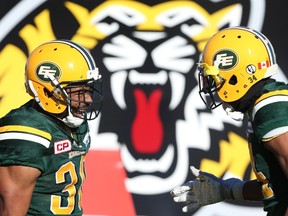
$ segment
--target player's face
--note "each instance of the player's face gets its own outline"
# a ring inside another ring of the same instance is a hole
[[[92,102],[91,92],[90,91],[90,87],[88,86],[78,86],[80,87],[76,87],[70,88],[66,90],[71,100],[71,111],[74,116],[77,117],[83,118],[85,112]]]

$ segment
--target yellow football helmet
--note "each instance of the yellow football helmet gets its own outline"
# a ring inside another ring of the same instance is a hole
[[[85,48],[74,42],[67,40],[55,40],[39,45],[29,56],[26,64],[25,73],[25,77],[26,81],[25,84],[27,92],[32,96],[45,111],[54,114],[60,114],[67,110],[72,100],[67,93],[67,88],[71,88],[77,86],[89,86],[91,95],[93,99],[102,100],[101,81],[101,77],[92,56]],[[88,103],[85,101],[79,101],[79,103]],[[92,103],[100,102],[98,101],[93,101]],[[97,112],[96,110],[89,110]]]
[[[239,27],[230,27],[220,31],[210,38],[206,44],[198,68],[200,94],[204,102],[206,103],[201,93],[208,94],[212,97],[215,91],[220,99],[220,103],[216,104],[214,98],[212,98],[212,105],[208,108],[213,109],[223,102],[228,103],[234,102],[242,98],[247,93],[250,88],[261,80],[270,77],[277,72],[277,67],[275,54],[272,46],[268,39],[261,33],[249,28]]]

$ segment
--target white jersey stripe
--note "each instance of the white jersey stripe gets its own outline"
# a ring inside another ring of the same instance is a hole
[[[267,105],[270,104],[277,102],[286,102],[288,101],[288,97],[285,95],[277,95],[279,96],[275,96],[269,97],[261,101],[257,104],[256,105],[253,109],[252,114],[252,120],[254,120],[254,118],[258,110]]]
[[[0,136],[0,141],[3,140],[12,140],[16,139],[19,140],[23,140],[35,142],[40,144],[48,148],[50,144],[50,141],[39,136],[38,136],[31,134],[24,133],[18,132],[9,132],[7,133],[1,133]]]
[[[263,136],[263,139],[267,139],[275,137],[280,135],[288,131],[288,126],[282,126],[284,127],[276,128],[270,131]]]

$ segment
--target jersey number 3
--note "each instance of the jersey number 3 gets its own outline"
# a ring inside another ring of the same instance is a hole
[[[63,199],[63,197],[55,195],[51,195],[51,211],[55,214],[71,214],[75,208],[75,195],[77,194],[77,190],[75,186],[78,181],[77,172],[75,168],[75,166],[71,161],[61,166],[59,170],[56,173],[56,184],[67,183],[67,184],[62,191],[64,193],[68,192],[67,205],[65,206],[61,206],[61,199]],[[85,156],[82,156],[81,159],[79,168],[81,179],[81,185],[85,179],[84,168],[84,166]],[[70,176],[71,182],[66,182],[65,175],[67,174]],[[78,203],[80,210],[81,208],[80,204],[82,192],[80,191],[79,192],[79,203]],[[81,186],[80,188],[79,190],[81,190]]]

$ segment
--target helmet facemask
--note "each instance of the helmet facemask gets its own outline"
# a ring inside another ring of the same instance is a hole
[[[66,95],[68,104],[68,108],[69,106],[72,113],[76,113],[75,112],[79,114],[79,118],[90,120],[94,119],[98,116],[101,109],[103,100],[102,95],[102,84],[101,80],[96,80],[92,79],[85,82],[81,81],[77,82],[71,82],[67,84],[64,88],[64,91]],[[88,92],[90,100],[85,97],[85,96]],[[73,104],[77,104],[79,106],[73,106]],[[81,108],[86,108],[87,109],[83,109]]]
[[[211,110],[216,108],[222,104],[222,102],[218,96],[217,91],[217,90],[221,88],[221,87],[225,81],[219,74],[219,69],[215,66],[208,66],[207,64],[203,63],[199,63],[197,68],[198,72],[199,88],[199,94],[202,100],[205,104],[207,108]]]
[[[93,80],[95,79],[90,79],[85,81],[81,80],[82,81],[65,82],[59,83],[57,89],[60,89],[63,95],[65,95],[65,101],[61,101],[67,103],[67,108],[64,113],[57,116],[57,118],[64,122],[64,123],[70,127],[77,127],[81,125],[85,120],[92,120],[96,118],[100,113],[103,101],[102,90],[102,84],[101,79]]]

